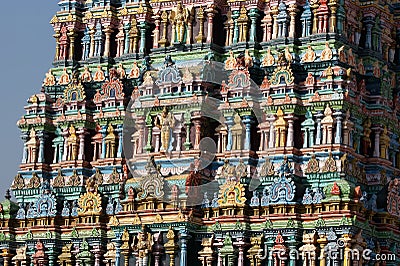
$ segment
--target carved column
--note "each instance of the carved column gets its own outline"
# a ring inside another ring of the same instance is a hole
[[[107,134],[107,126],[103,126],[101,130],[99,131],[102,135],[102,150],[101,148],[102,152],[101,157],[102,159],[106,158],[106,147],[105,138]]]
[[[110,27],[107,27],[104,32],[105,32],[106,39],[105,40],[105,45],[104,56],[106,57],[110,57],[110,49],[111,35],[113,31]]]
[[[213,39],[213,18],[216,16],[214,15],[218,12],[214,9],[213,5],[206,10],[207,12],[208,23],[207,26],[207,35],[206,42],[208,43],[212,43]]]
[[[45,163],[44,149],[45,141],[45,140],[47,136],[46,132],[42,131],[43,132],[38,133],[39,144],[39,148],[38,163]]]
[[[90,49],[89,58],[94,57],[95,47],[95,41],[94,39],[95,29],[92,25],[89,32],[91,40],[90,43]]]
[[[239,11],[233,11],[232,20],[233,18],[234,23],[233,38],[233,42],[232,42],[233,44],[238,43],[239,39],[239,29],[237,20],[239,16]]]
[[[159,43],[158,43],[160,36],[160,29],[161,19],[159,13],[156,13],[154,16],[155,29],[153,31],[153,48],[158,48]]]
[[[272,7],[271,8],[271,12],[273,19],[273,24],[272,39],[276,39],[278,35],[278,25],[277,16],[279,12],[278,7],[279,6],[274,6]]]
[[[299,10],[297,8],[296,4],[292,4],[291,6],[290,4],[288,11],[289,11],[290,19],[289,37],[290,38],[294,38],[295,36],[295,22],[296,14]]]
[[[267,119],[267,120],[269,123],[269,137],[268,148],[273,148],[275,147],[275,143],[274,142],[275,138],[274,134],[275,130],[274,126],[275,118],[273,115],[270,115]]]
[[[79,135],[79,147],[78,160],[84,160],[85,158],[84,159],[85,154],[84,153],[85,149],[84,144],[85,146],[85,136],[87,133],[86,129],[85,128],[81,128],[79,132],[77,132]]]
[[[194,129],[195,127],[195,132],[194,147],[192,148],[196,149],[199,149],[199,146],[201,138],[201,125],[202,123],[201,118],[195,118],[197,119],[193,119]]]
[[[337,2],[335,0],[331,0],[330,2],[329,0],[328,6],[330,6],[331,12],[329,27],[329,31],[333,33],[336,31],[336,20]]]
[[[120,238],[116,238],[118,239],[114,239],[113,241],[115,245],[116,250],[115,265],[120,265],[121,257],[121,248],[122,242]]]
[[[148,134],[147,143],[145,147],[145,150],[148,152],[150,152],[152,148],[152,125],[147,123],[146,126],[148,129]]]
[[[168,43],[167,36],[167,29],[168,17],[168,13],[164,10],[161,15],[162,27],[162,37],[159,41],[158,43],[159,43],[161,47],[166,47]]]
[[[186,139],[184,144],[185,148],[185,150],[189,150],[191,146],[190,136],[191,124],[191,114],[190,112],[186,112],[185,117],[186,136]]]
[[[295,115],[291,114],[284,118],[286,118],[287,119],[288,125],[287,139],[286,146],[289,147],[293,147],[294,145],[294,130],[293,126],[294,122],[294,116]]]
[[[29,135],[27,133],[23,133],[22,135],[21,133],[21,138],[23,142],[23,152],[21,164],[22,162],[23,164],[27,162],[27,155],[28,149],[27,151],[26,143],[29,138]]]
[[[69,60],[74,60],[75,48],[75,39],[77,35],[75,32],[75,29],[70,29],[68,33],[68,36],[70,40],[69,55],[68,61]]]
[[[148,23],[144,21],[139,24],[140,32],[140,42],[139,53],[145,53],[146,45],[146,32],[149,27],[147,24]]]
[[[123,53],[126,54],[130,53],[129,52],[130,44],[130,40],[129,33],[131,25],[130,23],[125,23],[123,28],[125,36],[125,42],[124,49]]]
[[[55,54],[54,61],[57,61],[59,59],[60,49],[59,39],[61,35],[60,33],[61,32],[57,30],[53,36],[55,38],[56,42],[56,50]]]
[[[121,158],[122,157],[123,143],[122,144],[123,140],[123,125],[117,125],[117,129],[116,127],[115,131],[118,135],[118,143],[117,154],[117,158]]]
[[[249,13],[249,15],[251,22],[250,32],[249,41],[252,42],[256,42],[257,40],[257,27],[256,22],[257,24],[257,19],[259,16],[258,9],[251,9]]]
[[[374,147],[373,156],[375,157],[379,157],[380,155],[380,138],[381,128],[379,127],[375,127],[371,129],[373,129],[375,134],[374,143]]]
[[[315,143],[316,145],[320,145],[321,143],[322,132],[321,131],[321,122],[323,115],[323,114],[319,112],[314,116],[316,117],[317,125],[316,136]]]
[[[233,117],[232,116],[228,116],[227,118],[226,116],[226,124],[228,128],[228,134],[227,145],[226,149],[227,151],[231,151],[232,147],[232,127],[234,123],[233,121]]]
[[[244,116],[244,119],[241,121],[244,123],[245,127],[245,137],[244,150],[250,150],[251,148],[251,126],[253,122],[252,117],[250,116]]]
[[[191,237],[188,232],[187,229],[183,229],[181,230],[180,231],[180,240],[181,244],[180,249],[181,247],[180,260],[180,266],[187,266],[187,242]]]
[[[335,116],[336,120],[336,130],[335,139],[334,143],[337,144],[341,144],[342,140],[342,112],[340,111],[338,111],[333,114]]]
[[[199,21],[199,32],[195,39],[197,43],[203,43],[205,38],[204,37],[204,23],[205,19],[204,14],[204,9],[201,7],[200,6],[197,12],[197,17]]]
[[[368,17],[365,22],[366,33],[365,48],[370,49],[372,48],[372,30],[374,22],[372,18]]]
[[[316,34],[318,30],[317,27],[318,17],[317,17],[318,1],[317,1],[311,6],[312,8],[313,15],[312,34]]]

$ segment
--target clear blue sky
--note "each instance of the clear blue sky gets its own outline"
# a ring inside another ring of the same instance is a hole
[[[13,179],[17,172],[22,156],[22,141],[20,137],[20,132],[16,124],[17,120],[24,114],[24,106],[27,100],[32,94],[40,92],[41,86],[45,73],[51,66],[55,50],[55,42],[52,36],[54,32],[49,22],[58,9],[57,0],[41,0],[37,1],[27,0],[20,0],[18,1],[2,1],[0,11],[0,59],[0,90],[2,94],[0,97],[0,113],[1,117],[0,136],[0,201],[2,201],[5,190],[9,187]]]

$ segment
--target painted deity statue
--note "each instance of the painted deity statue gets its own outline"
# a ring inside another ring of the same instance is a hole
[[[173,114],[169,112],[167,108],[165,106],[162,112],[157,118],[156,125],[160,128],[161,132],[161,151],[170,151],[172,147],[171,146],[173,140],[172,135],[172,130],[175,123],[175,120]]]
[[[302,61],[305,62],[313,62],[315,60],[316,56],[315,52],[314,51],[310,45],[309,45],[303,57],[302,56]]]
[[[52,72],[50,68],[49,71],[45,74],[45,78],[43,84],[45,86],[53,86],[57,83],[56,82],[54,75],[53,76]]]
[[[185,22],[187,18],[187,14],[188,15],[185,9],[183,8],[181,3],[178,3],[175,12],[175,18],[174,16],[175,25],[176,39],[178,43],[182,43],[184,39],[185,26]]]
[[[78,138],[76,134],[76,130],[75,127],[71,125],[69,129],[69,136],[67,139],[68,148],[67,151],[67,160],[75,160],[77,159],[78,151],[78,142],[77,144]]]
[[[138,255],[137,256],[137,264],[135,265],[142,266],[147,266],[149,261],[149,255],[151,251],[152,245],[152,238],[150,233],[146,233],[144,229],[143,232],[139,232],[137,236],[137,240],[136,245],[133,246],[134,250],[136,250]]]

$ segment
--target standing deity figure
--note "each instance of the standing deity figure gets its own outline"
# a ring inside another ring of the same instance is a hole
[[[72,161],[77,159],[78,151],[78,138],[76,134],[76,130],[74,126],[72,124],[69,129],[69,136],[67,139],[67,160],[71,160]]]
[[[114,129],[112,125],[110,124],[109,123],[107,130],[108,133],[106,137],[105,137],[106,153],[105,157],[108,158],[114,158],[115,155],[116,137],[114,133]]]
[[[137,251],[137,266],[147,266],[149,261],[149,256],[151,252],[152,244],[152,238],[150,233],[146,232],[145,231],[143,227],[143,232],[139,232],[133,245],[133,249]],[[135,243],[136,241],[136,245],[134,245]]]
[[[172,113],[168,111],[168,110],[165,106],[162,112],[157,118],[156,122],[156,126],[160,128],[161,132],[161,151],[169,151],[172,149],[171,145],[173,141],[172,132],[175,123],[175,119]]]
[[[178,3],[175,10],[171,15],[171,18],[174,20],[175,24],[175,31],[176,35],[175,36],[178,43],[183,43],[185,30],[185,22],[188,17],[188,15],[187,10],[183,8],[181,3]],[[173,37],[172,36],[172,40],[175,41],[175,38]]]
[[[30,140],[25,144],[27,152],[27,163],[35,163],[37,160],[38,148],[39,142],[37,138],[36,132],[33,127],[30,132]]]

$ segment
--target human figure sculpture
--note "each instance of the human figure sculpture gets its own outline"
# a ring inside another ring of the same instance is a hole
[[[316,56],[315,52],[314,51],[310,45],[309,44],[305,54],[303,56],[302,61],[305,62],[313,62],[315,60]]]
[[[161,151],[170,151],[171,146],[172,142],[172,130],[175,123],[175,119],[172,113],[168,111],[168,110],[165,106],[162,112],[158,117],[157,115],[157,120],[156,125],[160,128],[161,132]]]

